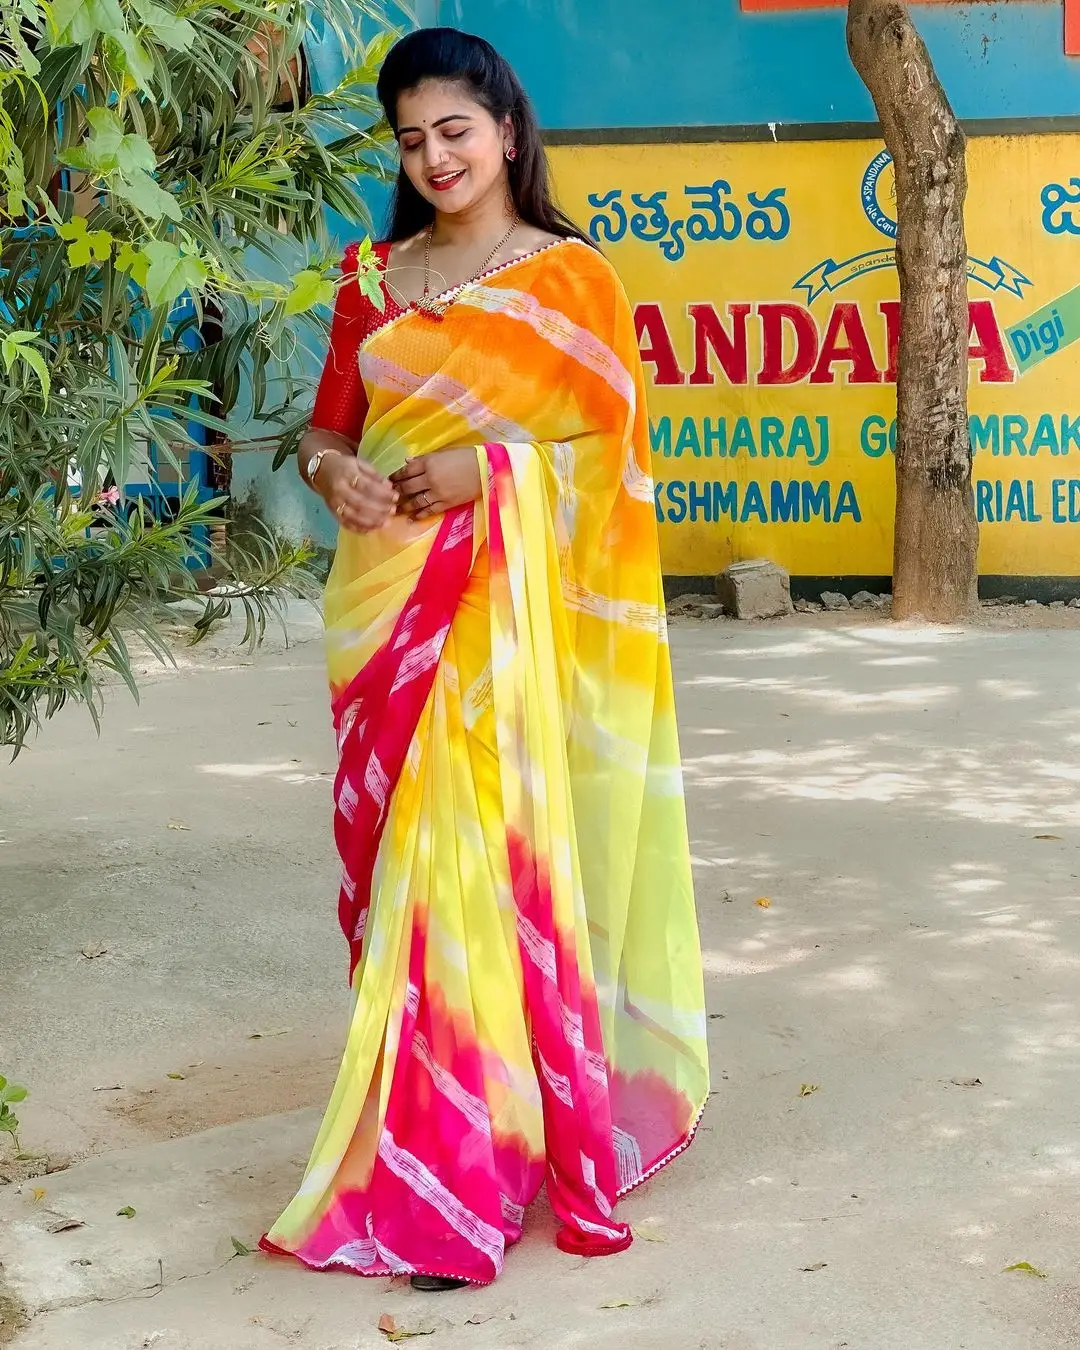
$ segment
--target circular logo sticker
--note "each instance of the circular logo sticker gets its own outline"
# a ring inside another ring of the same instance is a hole
[[[861,188],[861,200],[864,212],[872,225],[891,240],[897,237],[897,225],[895,217],[895,174],[892,158],[888,151],[882,151],[871,162],[863,177]]]

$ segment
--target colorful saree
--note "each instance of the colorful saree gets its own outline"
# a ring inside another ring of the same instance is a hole
[[[263,1242],[312,1266],[376,1275],[420,1272],[489,1283],[521,1232],[525,1209],[546,1182],[562,1249],[589,1255],[623,1250],[631,1233],[613,1214],[616,1201],[688,1146],[709,1093],[703,991],[658,555],[643,384],[630,306],[610,265],[584,243],[566,240],[494,270],[462,293],[440,323],[389,303],[381,316],[348,280],[341,294],[313,423],[360,439],[360,453],[387,474],[409,457],[451,446],[476,445],[484,498],[423,525],[398,517],[376,534],[342,534],[326,595],[330,677],[339,752],[334,833],[344,868],[338,912],[351,949],[354,1007],[343,1064],[300,1191]]]

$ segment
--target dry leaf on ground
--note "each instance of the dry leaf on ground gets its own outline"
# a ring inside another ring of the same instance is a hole
[[[952,1085],[965,1088],[971,1088],[978,1087],[983,1085],[981,1079],[975,1077],[973,1078],[954,1078],[949,1081]]]
[[[88,944],[81,949],[80,955],[88,960],[95,960],[107,954],[109,949],[99,941]]]
[[[827,1262],[819,1262],[802,1268],[801,1269],[803,1273],[813,1273],[827,1268]]]
[[[385,1314],[378,1320],[377,1329],[391,1342],[396,1343],[411,1339],[430,1336],[434,1334],[434,1328],[422,1329],[408,1329],[400,1327],[392,1315]]]
[[[819,1085],[806,1083],[802,1083],[799,1094],[800,1098],[808,1097],[821,1090]]]
[[[57,1234],[82,1228],[84,1226],[84,1221],[72,1218],[65,1218],[61,1217],[49,1224],[47,1231],[52,1234]]]
[[[754,902],[758,907],[765,908],[770,908],[772,905],[772,900],[766,897],[760,897]]]
[[[1027,1261],[1022,1261],[1006,1267],[1002,1273],[1018,1273],[1042,1279],[1048,1278],[1047,1274]]]

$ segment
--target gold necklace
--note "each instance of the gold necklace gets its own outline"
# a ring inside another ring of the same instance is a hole
[[[412,308],[427,317],[440,322],[444,318],[450,306],[458,297],[465,288],[474,283],[488,270],[495,258],[512,237],[519,223],[519,218],[515,215],[508,230],[474,274],[464,282],[441,293],[449,295],[447,299],[441,300],[431,294],[430,283],[430,257],[434,223],[428,228],[425,245],[424,284],[422,297],[412,303]]]

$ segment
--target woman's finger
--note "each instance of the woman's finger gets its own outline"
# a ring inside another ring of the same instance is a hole
[[[414,491],[402,487],[401,494],[401,505],[410,512],[416,511],[417,506],[423,506],[426,500],[436,494],[426,487],[418,487]]]
[[[427,467],[422,460],[407,460],[402,468],[390,475],[390,481],[399,484],[403,484],[416,477],[426,475]]]
[[[388,481],[387,476],[378,471],[367,460],[357,457],[355,467],[360,475],[365,481],[383,483]]]
[[[431,489],[426,487],[416,492],[403,492],[403,499],[399,508],[410,515],[415,516],[422,510],[429,508],[439,500],[438,495]]]
[[[397,489],[386,480],[375,482],[367,482],[361,479],[355,479],[342,484],[340,492],[340,499],[359,509],[366,503],[370,503],[380,508],[389,508],[396,501],[398,494]]]

